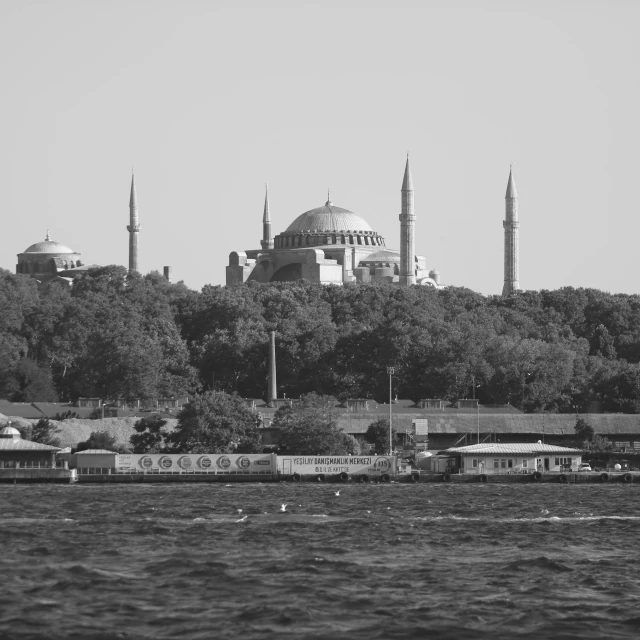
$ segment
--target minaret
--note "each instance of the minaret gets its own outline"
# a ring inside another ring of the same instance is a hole
[[[414,193],[411,174],[409,164],[409,158],[407,153],[407,158],[403,182],[401,192],[401,213],[399,217],[400,223],[400,262],[399,285],[412,285],[416,283],[415,268],[415,225],[414,202]]]
[[[504,233],[504,283],[502,295],[507,296],[520,289],[519,280],[519,232],[518,209],[518,196],[511,167],[508,182],[505,198],[505,220],[503,221]]]
[[[135,185],[135,176],[132,170],[132,176],[130,198],[129,209],[130,207],[130,225],[126,226],[129,233],[129,273],[138,272],[138,235],[141,228],[138,221],[138,214],[137,197]]]
[[[263,238],[261,241],[261,245],[263,249],[274,249],[274,243],[271,231],[271,223],[268,196],[268,185],[265,185],[265,200],[263,218]]]

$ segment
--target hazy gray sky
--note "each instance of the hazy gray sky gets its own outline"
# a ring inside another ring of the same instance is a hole
[[[301,213],[324,203],[328,186],[334,203],[358,213],[395,248],[399,247],[400,190],[406,153],[410,152],[415,191],[417,252],[441,272],[442,281],[488,294],[502,292],[504,195],[511,161],[520,197],[520,283],[526,289],[584,286],[619,292],[638,293],[639,196],[636,184],[640,169],[639,1],[610,1],[354,2],[220,2],[200,0],[54,1],[0,0],[0,177],[3,239],[0,266],[15,271],[16,255],[51,231],[52,238],[82,253],[85,263],[128,264],[128,205],[131,165],[135,165],[140,217],[140,263],[143,273],[171,264],[175,278],[194,288],[224,283],[229,251],[259,248],[264,185],[268,181],[274,236]]]

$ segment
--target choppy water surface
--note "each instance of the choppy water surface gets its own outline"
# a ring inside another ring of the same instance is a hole
[[[636,638],[640,632],[640,573],[637,565],[640,524],[640,487],[620,485],[452,485],[448,484],[326,485],[281,483],[277,484],[0,486],[0,638],[408,638],[430,636],[441,638]]]

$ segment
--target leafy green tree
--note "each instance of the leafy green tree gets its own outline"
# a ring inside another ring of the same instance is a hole
[[[117,444],[116,438],[107,431],[97,431],[91,432],[90,437],[85,441],[79,442],[75,448],[76,452],[92,449],[102,449],[122,453],[127,451],[127,449]]]
[[[158,414],[153,414],[137,421],[134,425],[135,433],[130,438],[130,442],[133,447],[133,453],[159,453],[164,451],[166,447],[166,440],[169,434],[164,428],[168,421]]]
[[[299,401],[278,408],[271,425],[278,430],[278,441],[281,451],[289,455],[348,455],[353,449],[352,445],[338,425],[338,415],[335,409],[336,398],[310,393],[301,397]]]
[[[59,429],[47,418],[42,418],[36,423],[32,425],[30,438],[32,441],[57,447],[60,446],[60,440],[55,436],[59,433]]]
[[[78,419],[82,417],[78,413],[71,410],[68,410],[64,412],[59,412],[54,415],[52,419],[55,421],[63,421],[69,419]]]
[[[577,418],[574,429],[576,434],[581,440],[585,441],[589,441],[593,439],[594,435],[594,431],[593,427],[582,418]]]
[[[22,359],[17,363],[14,371],[15,389],[11,397],[12,401],[19,402],[56,402],[58,398],[54,388],[49,370],[40,366],[34,361],[30,359]]]
[[[167,439],[171,444],[173,450],[177,452],[194,453],[256,453],[262,450],[260,433],[258,429],[259,421],[258,415],[250,410],[242,399],[235,394],[231,395],[221,391],[211,391],[194,396],[178,415],[178,423],[175,429]]]
[[[586,450],[599,453],[608,452],[613,449],[613,443],[608,440],[608,439],[596,434],[591,440],[584,443]]]
[[[374,450],[377,455],[389,454],[389,420],[385,418],[381,418],[371,423],[368,428],[364,436],[365,441],[374,445]],[[399,440],[396,428],[392,426],[392,442],[394,447],[398,444]]]

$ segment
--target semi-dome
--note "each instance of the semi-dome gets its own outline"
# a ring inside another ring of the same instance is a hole
[[[334,231],[343,232],[372,231],[371,227],[363,218],[352,212],[343,208],[335,206],[331,201],[327,201],[324,206],[310,210],[300,215],[290,224],[284,233],[299,232],[330,232]]]
[[[399,252],[386,249],[382,249],[370,254],[360,260],[361,263],[379,263],[400,262],[400,256]]]

